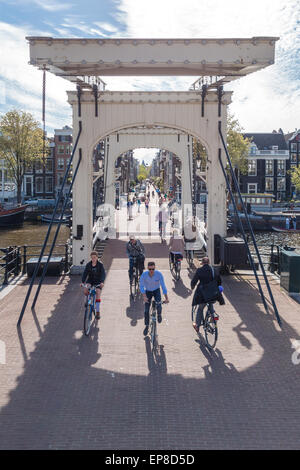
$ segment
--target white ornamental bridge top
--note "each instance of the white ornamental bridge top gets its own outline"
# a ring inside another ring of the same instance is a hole
[[[30,45],[30,64],[41,69],[45,68],[56,75],[74,82],[84,83],[88,86],[100,82],[94,79],[101,76],[185,76],[218,77],[214,81],[222,84],[244,76],[268,66],[274,63],[275,44],[279,37],[228,38],[210,39],[133,39],[116,38],[103,39],[35,37],[31,36],[26,38]],[[88,81],[87,77],[94,78]]]

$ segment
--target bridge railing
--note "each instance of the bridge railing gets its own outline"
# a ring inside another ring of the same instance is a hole
[[[11,246],[5,248],[1,248],[0,250],[3,254],[0,258],[0,284],[4,286],[9,284],[15,277],[21,274],[25,275],[27,271],[26,268],[28,260],[32,257],[38,257],[41,251],[42,245],[35,244],[33,245]],[[68,272],[72,261],[71,254],[71,247],[68,242],[64,244],[57,244],[55,247],[55,252],[52,253],[52,256],[59,256],[63,258],[64,268],[64,273]],[[46,245],[46,255],[49,251],[50,245]]]

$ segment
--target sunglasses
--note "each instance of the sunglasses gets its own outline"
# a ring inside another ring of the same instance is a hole
[[[154,271],[156,269],[154,268],[148,268],[149,271]]]

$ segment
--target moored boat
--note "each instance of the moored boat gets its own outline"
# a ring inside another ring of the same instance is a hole
[[[277,232],[286,233],[300,233],[300,229],[289,229],[280,227],[272,226],[272,230],[273,230]]]
[[[0,228],[12,228],[22,226],[24,221],[24,216],[27,205],[21,205],[17,207],[16,207],[8,209],[3,208],[0,204]]]
[[[68,224],[70,221],[70,216],[63,216],[62,221],[60,219],[60,214],[57,214],[53,221],[53,223],[57,224],[58,223]],[[52,218],[52,214],[43,214],[39,217],[41,217],[41,221],[44,223],[51,223]]]

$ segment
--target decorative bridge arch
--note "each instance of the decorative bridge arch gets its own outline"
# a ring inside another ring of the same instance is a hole
[[[30,63],[44,70],[48,70],[77,84],[77,91],[68,91],[68,101],[72,105],[74,136],[78,135],[79,127],[83,126],[74,160],[75,166],[81,150],[82,158],[73,190],[73,231],[79,226],[84,230],[77,238],[73,238],[73,265],[79,268],[88,260],[92,242],[92,152],[97,142],[110,135],[111,150],[107,162],[108,174],[111,179],[115,152],[118,151],[114,135],[124,129],[143,126],[173,128],[182,136],[182,148],[179,153],[186,156],[188,135],[200,140],[207,149],[207,175],[208,255],[213,256],[215,234],[223,236],[226,230],[225,184],[219,161],[222,146],[218,125],[222,127],[222,134],[226,136],[227,107],[231,100],[231,92],[222,90],[224,84],[274,63],[275,42],[279,38],[269,37],[214,39],[80,39],[76,38],[54,39],[50,37],[29,37],[30,47]],[[148,92],[105,91],[101,76],[120,76],[133,75],[180,75],[201,76],[190,91]],[[183,157],[182,171],[188,174],[188,159]],[[191,178],[184,177],[185,193],[191,185]]]

